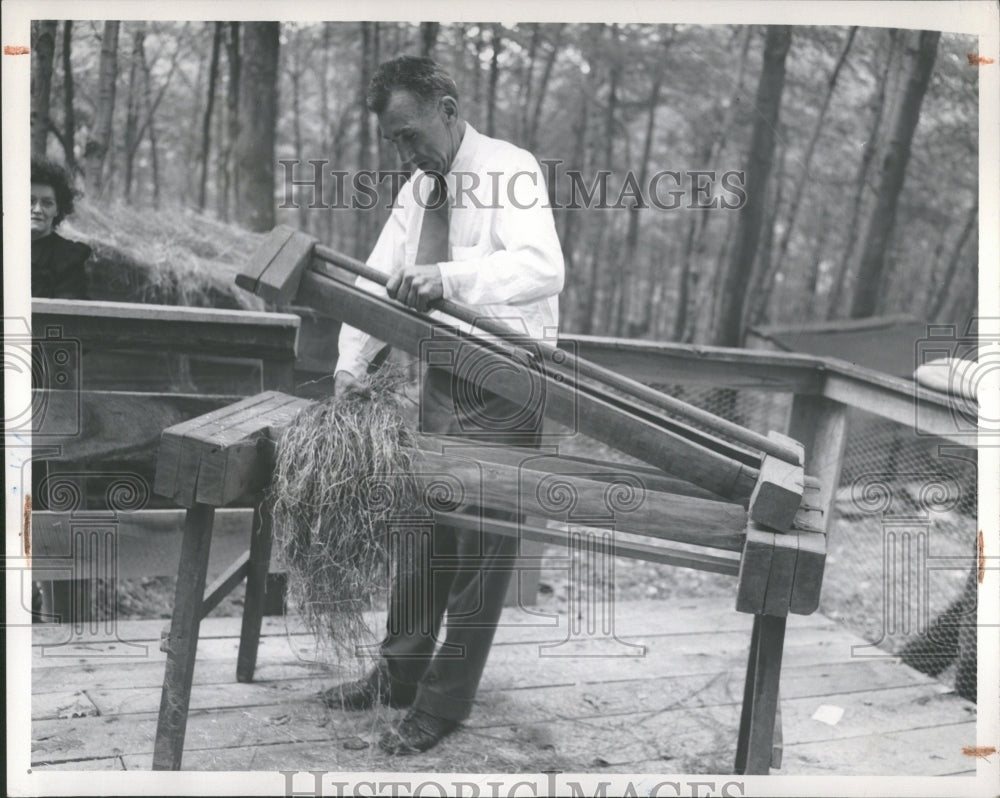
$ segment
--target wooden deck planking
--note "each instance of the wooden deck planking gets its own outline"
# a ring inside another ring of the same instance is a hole
[[[316,700],[315,692],[360,667],[331,669],[296,660],[292,646],[312,655],[311,639],[295,620],[265,619],[257,680],[249,685],[235,682],[238,618],[206,618],[200,643],[183,768],[195,770],[295,769],[508,772],[543,770],[625,772],[731,772],[751,618],[732,611],[731,598],[674,603],[654,601],[615,604],[615,627],[622,642],[647,646],[646,656],[637,656],[621,642],[577,639],[549,651],[578,656],[540,656],[539,644],[566,638],[565,615],[559,627],[525,625],[533,618],[523,611],[508,610],[486,670],[475,710],[463,729],[426,754],[399,760],[383,755],[373,743],[397,711],[349,713],[329,711]],[[975,740],[975,706],[946,691],[941,684],[891,660],[853,659],[850,648],[863,642],[819,614],[790,619],[781,686],[785,752],[780,774],[812,773],[936,775],[969,771],[971,765],[960,749]],[[32,768],[149,769],[164,665],[158,646],[163,621],[120,622],[117,636],[147,649],[143,658],[110,658],[99,654],[124,650],[124,644],[88,638],[62,651],[51,647],[65,630],[38,628],[33,649]],[[833,727],[811,719],[821,704],[842,706],[845,716]],[[342,744],[353,737],[371,744],[362,750],[348,750]],[[621,650],[630,657],[592,656]]]

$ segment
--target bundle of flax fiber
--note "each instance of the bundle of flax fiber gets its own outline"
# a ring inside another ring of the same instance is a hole
[[[321,401],[302,412],[280,437],[271,490],[274,537],[280,560],[288,573],[288,608],[300,613],[320,648],[353,655],[357,646],[372,640],[363,616],[386,587],[388,570],[386,524],[393,516],[408,515],[415,503],[416,493],[411,473],[411,458],[415,448],[413,428],[401,411],[398,396],[400,376],[382,369],[371,378],[371,395]]]

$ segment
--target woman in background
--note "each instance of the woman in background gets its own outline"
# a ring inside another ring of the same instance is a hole
[[[32,270],[31,293],[32,297],[51,298],[87,299],[87,285],[84,265],[91,254],[91,248],[82,243],[65,239],[54,231],[64,218],[72,213],[75,192],[65,169],[49,160],[33,158],[31,162],[31,232],[32,240],[31,263]]]

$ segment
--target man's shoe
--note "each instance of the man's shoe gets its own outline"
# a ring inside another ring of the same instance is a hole
[[[320,694],[321,701],[331,709],[360,710],[373,708],[377,703],[393,707],[405,707],[412,703],[414,697],[413,692],[398,688],[392,690],[387,663],[382,659],[368,675],[358,680],[333,686]]]
[[[459,722],[451,719],[441,718],[413,708],[396,727],[385,732],[380,739],[379,745],[382,750],[395,755],[408,755],[428,750],[459,726]]]

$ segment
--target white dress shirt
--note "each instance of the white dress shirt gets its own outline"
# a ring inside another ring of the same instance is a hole
[[[481,135],[466,122],[463,138],[447,176],[449,215],[449,260],[439,263],[445,299],[473,307],[482,316],[503,321],[517,332],[554,343],[558,326],[558,295],[564,285],[564,262],[542,171],[534,155],[508,142]],[[389,275],[402,266],[415,264],[423,215],[435,181],[418,169],[399,191],[395,205],[366,264]],[[343,324],[339,339],[339,357],[335,371],[347,371],[360,378],[385,343],[362,331]],[[387,297],[384,286],[358,277],[355,285],[372,293]],[[469,332],[469,326],[435,310],[430,316]]]

